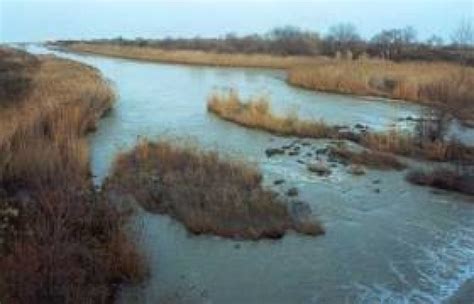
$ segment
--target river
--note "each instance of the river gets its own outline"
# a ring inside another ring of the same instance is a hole
[[[206,99],[213,90],[233,87],[245,97],[257,94],[267,94],[278,112],[295,111],[305,118],[323,119],[329,123],[348,125],[363,123],[376,130],[408,127],[398,119],[418,115],[423,108],[409,103],[312,92],[288,86],[283,72],[259,69],[223,68],[147,63],[96,56],[61,53],[30,45],[29,50],[35,53],[53,53],[89,64],[99,69],[114,85],[119,96],[113,111],[100,122],[98,130],[89,136],[92,170],[98,185],[106,177],[116,153],[132,147],[140,137],[194,142],[204,149],[214,149],[231,156],[254,162],[263,171],[265,184],[271,185],[273,180],[283,177],[286,181],[281,190],[294,186],[299,187],[299,198],[309,203],[313,212],[326,228],[326,235],[318,237],[302,236],[291,232],[282,239],[275,241],[233,241],[217,237],[189,235],[181,224],[165,216],[139,212],[132,226],[140,231],[137,241],[151,268],[151,275],[142,287],[124,287],[119,298],[122,303],[389,303],[441,303],[450,299],[463,285],[474,277],[474,206],[472,197],[413,186],[404,181],[404,172],[369,170],[365,176],[352,176],[341,167],[335,167],[329,177],[317,177],[308,172],[296,159],[279,157],[267,158],[264,152],[266,148],[292,142],[292,138],[279,137],[255,130],[249,130],[221,120],[206,112]],[[309,140],[313,147],[324,147],[326,140]]]

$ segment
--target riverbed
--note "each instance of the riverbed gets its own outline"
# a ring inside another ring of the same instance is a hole
[[[123,288],[120,299],[121,303],[269,303],[440,303],[449,300],[463,285],[474,277],[474,206],[472,197],[410,185],[403,178],[405,172],[369,170],[365,176],[353,176],[338,164],[329,177],[320,177],[311,173],[298,161],[305,157],[266,157],[264,149],[289,144],[295,138],[279,137],[263,132],[243,128],[208,114],[206,108],[207,97],[215,90],[234,88],[244,97],[267,94],[278,113],[294,112],[305,118],[322,119],[331,124],[348,125],[363,124],[374,130],[401,129],[411,127],[403,118],[418,116],[423,109],[417,105],[405,102],[312,92],[288,86],[283,71],[257,69],[223,68],[148,63],[97,56],[55,52],[36,46],[28,46],[29,50],[36,53],[53,53],[89,64],[99,69],[114,85],[119,97],[113,111],[100,122],[98,130],[89,136],[92,170],[98,186],[107,175],[118,152],[131,148],[141,137],[191,142],[204,149],[217,150],[224,154],[252,162],[262,170],[265,184],[270,187],[274,180],[283,178],[286,182],[277,189],[282,192],[291,187],[298,187],[299,199],[309,203],[314,214],[326,228],[326,235],[318,237],[301,236],[291,232],[279,241],[232,241],[217,237],[189,235],[181,224],[165,216],[139,212],[131,229],[140,231],[137,241],[151,266],[151,275],[143,286]],[[307,140],[309,149],[324,148],[328,140]]]

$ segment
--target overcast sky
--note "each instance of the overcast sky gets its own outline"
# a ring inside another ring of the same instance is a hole
[[[434,33],[448,40],[455,27],[463,20],[474,20],[474,0],[403,0],[399,1],[377,0],[324,0],[302,1],[280,0],[228,0],[184,0],[180,1],[124,0],[0,0],[0,41],[6,42],[39,41],[53,39],[108,38],[119,36],[130,38],[141,37],[190,36],[218,36],[230,32],[239,34],[262,33],[274,27],[289,24],[324,33],[333,24],[340,22],[349,22],[354,23],[363,37],[370,37],[380,29],[400,27],[411,25],[417,30],[419,38],[424,39]]]

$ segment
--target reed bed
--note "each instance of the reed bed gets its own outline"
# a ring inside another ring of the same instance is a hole
[[[0,117],[0,215],[0,242],[0,302],[6,303],[112,303],[118,284],[136,282],[142,279],[146,272],[143,260],[126,234],[124,227],[129,214],[126,210],[119,210],[106,199],[94,191],[90,177],[88,149],[84,134],[95,127],[97,120],[113,105],[114,93],[96,70],[78,63],[49,56],[32,56],[8,49],[1,49],[0,66],[10,66],[2,72],[1,87],[9,86],[11,77],[30,79],[29,85],[1,100]],[[16,65],[2,64],[6,61],[15,61]],[[30,67],[31,62],[35,62],[36,68]],[[34,57],[33,61],[23,59]]]
[[[302,64],[317,63],[324,59],[318,57],[300,56],[280,56],[264,54],[230,54],[189,50],[168,50],[151,47],[125,46],[105,44],[83,43],[75,43],[65,47],[69,51],[90,53],[108,56],[130,59],[157,62],[162,62],[182,64],[239,67],[271,68],[280,69],[285,69],[298,64]]]
[[[169,215],[182,223],[192,234],[213,234],[230,238],[258,239],[263,238],[281,238],[289,228],[304,234],[315,235],[324,233],[323,227],[309,218],[302,220],[293,218],[289,213],[287,203],[268,190],[261,187],[262,176],[255,167],[237,160],[225,159],[214,152],[204,152],[192,147],[172,145],[166,142],[155,143],[144,141],[132,150],[119,156],[116,160],[112,175],[105,183],[106,192],[114,192],[120,195],[131,195],[148,211]]]
[[[339,61],[329,61],[311,65],[299,65],[290,69],[288,73],[288,83],[308,89],[347,94],[388,97],[394,99],[399,99],[437,106],[447,110],[451,110],[452,114],[462,119],[469,120],[474,119],[474,93],[472,89],[474,85],[474,69],[453,64],[445,63],[423,63],[419,62],[401,63],[379,60],[365,60],[347,61],[341,60]]]

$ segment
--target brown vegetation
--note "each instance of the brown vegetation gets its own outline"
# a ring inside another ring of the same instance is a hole
[[[248,67],[271,68],[283,69],[288,68],[296,64],[303,64],[319,62],[321,58],[302,56],[284,56],[286,57],[264,54],[230,54],[211,52],[207,52],[196,50],[171,50],[149,47],[143,47],[120,45],[86,43],[74,43],[65,47],[70,51],[96,54],[114,57],[146,61],[198,65],[222,66],[235,67]]]
[[[411,183],[424,186],[428,186],[441,189],[455,191],[467,194],[474,195],[474,177],[467,174],[462,174],[451,169],[438,169],[430,172],[426,171],[412,171],[407,175],[406,179]]]
[[[1,72],[13,77],[27,77],[32,83],[14,96],[0,112],[0,214],[5,214],[0,220],[0,241],[4,243],[0,247],[0,301],[7,303],[106,303],[111,302],[118,284],[138,280],[144,276],[144,267],[140,257],[124,230],[127,213],[116,209],[112,204],[94,192],[90,176],[88,153],[84,133],[93,128],[100,116],[112,105],[114,94],[95,69],[70,61],[46,56],[34,57],[36,68],[29,67],[32,56],[1,49],[2,53],[9,53],[8,60],[13,60],[20,68],[9,68]],[[0,87],[10,86],[8,79],[6,83],[0,81]]]
[[[380,60],[358,60],[356,61],[328,61],[313,65],[299,65],[289,70],[288,80],[290,84],[309,89],[347,94],[378,96],[417,102],[433,105],[450,111],[450,114],[463,119],[474,119],[474,93],[472,89],[474,82],[474,68],[462,68],[457,65],[444,63],[397,63]]]
[[[391,169],[402,170],[407,166],[403,163],[396,157],[390,154],[367,150],[364,150],[360,152],[355,152],[343,147],[331,147],[329,152],[332,157],[349,161],[351,163],[359,165],[365,165],[365,166],[377,169]]]
[[[282,237],[289,228],[305,234],[317,235],[324,232],[321,226],[309,219],[301,221],[291,217],[285,202],[277,198],[276,194],[261,187],[261,175],[254,167],[235,160],[224,160],[215,153],[198,151],[189,147],[177,147],[164,142],[153,143],[149,142],[142,142],[133,151],[120,155],[116,161],[113,173],[106,183],[105,188],[107,192],[115,192],[119,195],[131,194],[147,211],[167,214],[182,222],[189,231],[195,234],[214,234],[225,237],[237,237],[251,239]]]
[[[6,49],[0,49],[0,73],[1,77],[0,96],[0,107],[4,107],[8,105],[9,102],[20,99],[21,95],[28,91],[28,90],[31,85],[31,74],[37,70],[39,63],[37,58],[25,52],[17,51],[13,51]]]
[[[255,98],[247,102],[242,102],[237,92],[232,90],[224,93],[215,93],[210,96],[208,100],[207,107],[208,111],[213,113],[224,119],[250,128],[261,129],[270,132],[282,135],[289,135],[302,137],[319,138],[334,138],[338,137],[338,133],[336,129],[329,126],[322,121],[316,122],[305,121],[299,120],[296,114],[291,114],[285,117],[279,117],[274,114],[271,109],[268,100],[264,97]]]
[[[227,93],[215,93],[210,96],[208,102],[208,110],[224,119],[247,127],[260,129],[277,134],[313,138],[347,139],[372,150],[417,158],[439,161],[466,160],[474,160],[474,148],[465,146],[456,142],[415,136],[411,134],[394,131],[383,133],[367,133],[342,132],[336,127],[329,126],[322,121],[316,122],[300,120],[295,113],[282,118],[272,113],[269,103],[264,97],[256,98],[247,102],[242,102],[236,92],[231,91]]]

